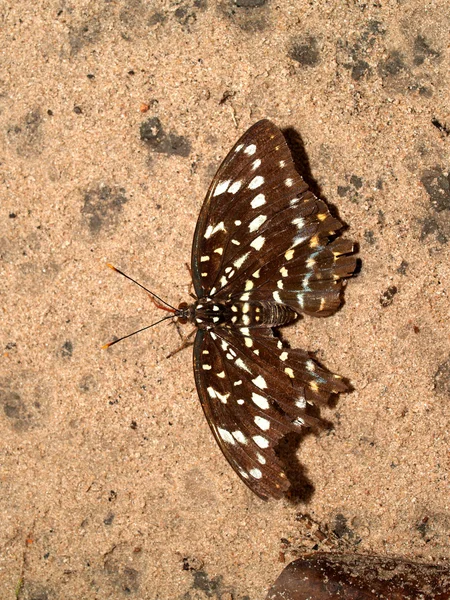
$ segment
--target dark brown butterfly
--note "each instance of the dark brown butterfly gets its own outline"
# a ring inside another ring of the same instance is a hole
[[[262,120],[251,127],[238,141],[223,162],[212,182],[201,210],[194,236],[191,262],[193,281],[197,299],[192,305],[182,303],[173,314],[182,322],[192,322],[197,328],[194,349],[194,368],[197,390],[205,415],[216,440],[229,463],[248,487],[262,499],[282,497],[290,485],[275,449],[282,437],[293,431],[298,432],[318,422],[309,413],[308,406],[324,404],[333,393],[345,391],[347,386],[340,377],[323,369],[303,350],[286,348],[271,330],[294,321],[301,315],[328,316],[339,308],[344,280],[353,274],[356,264],[351,241],[333,238],[343,224],[331,215],[325,203],[314,196],[295,168],[291,154],[281,131],[268,120]]]

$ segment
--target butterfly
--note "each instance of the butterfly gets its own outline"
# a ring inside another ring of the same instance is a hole
[[[325,203],[313,194],[297,171],[290,151],[282,132],[270,120],[261,120],[248,129],[233,147],[219,168],[209,188],[196,225],[191,256],[191,270],[196,299],[192,304],[182,303],[173,312],[181,323],[191,322],[196,328],[193,353],[196,388],[206,419],[223,454],[242,481],[261,499],[280,498],[289,490],[290,483],[276,449],[281,439],[290,432],[302,432],[319,421],[310,414],[310,407],[324,405],[331,395],[346,391],[348,387],[341,377],[323,369],[305,350],[288,348],[274,333],[272,329],[294,322],[302,315],[327,316],[339,309],[344,281],[354,273],[356,265],[353,242],[335,236],[343,224],[331,215]]]

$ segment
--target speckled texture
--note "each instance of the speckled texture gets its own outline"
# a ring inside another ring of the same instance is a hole
[[[278,553],[302,536],[296,514],[308,511],[322,526],[339,531],[353,548],[429,562],[449,560],[449,462],[450,338],[449,334],[450,156],[448,2],[316,3],[244,0],[156,2],[5,2],[1,9],[0,137],[0,238],[2,303],[0,397],[1,496],[0,587],[2,599],[41,600],[112,598],[258,600],[283,569]],[[246,127],[264,116],[300,135],[309,161],[310,182],[349,226],[346,235],[359,242],[362,272],[348,284],[345,307],[335,316],[322,320],[306,319],[285,333],[294,345],[312,350],[325,365],[351,380],[355,389],[322,415],[334,424],[333,431],[305,437],[297,454],[310,488],[307,504],[263,503],[249,493],[227,465],[209,432],[196,396],[189,349],[168,360],[164,357],[181,343],[175,327],[163,325],[102,353],[101,344],[155,320],[160,316],[142,292],[104,267],[110,261],[173,303],[188,299],[190,284],[186,267],[196,220],[206,189],[221,159]]]

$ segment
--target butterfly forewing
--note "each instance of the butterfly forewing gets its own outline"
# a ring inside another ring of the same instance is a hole
[[[314,196],[296,170],[290,151],[280,130],[266,119],[255,124],[238,141],[222,163],[209,189],[201,211],[195,232],[192,253],[193,283],[198,298],[223,304],[244,303],[244,313],[253,302],[267,307],[283,305],[295,311],[319,316],[331,314],[339,307],[342,281],[353,273],[356,264],[351,241],[331,238],[343,225],[330,214],[325,203]],[[194,347],[194,366],[197,389],[208,422],[219,445],[228,461],[244,482],[260,497],[280,497],[290,486],[275,450],[279,441],[287,433],[318,424],[309,413],[310,406],[325,403],[331,394],[348,389],[342,379],[323,369],[303,351],[284,348],[269,327],[253,322],[246,327],[235,325],[236,319],[221,323],[217,317],[198,331]]]

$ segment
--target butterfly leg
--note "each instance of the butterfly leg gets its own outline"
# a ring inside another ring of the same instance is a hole
[[[185,265],[189,273],[190,277],[189,295],[195,300],[197,300],[197,298],[193,293],[193,281],[192,270],[188,263],[185,263]]]
[[[188,335],[187,337],[184,337],[181,332],[177,324],[175,323],[176,326],[182,340],[182,342],[181,346],[167,355],[166,358],[170,358],[172,357],[179,352],[192,345],[193,345],[193,340],[191,339],[196,332],[197,330],[196,328],[191,331]]]

